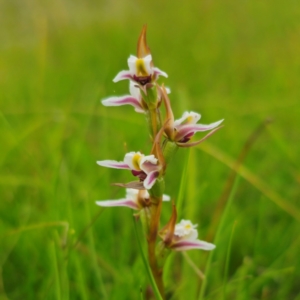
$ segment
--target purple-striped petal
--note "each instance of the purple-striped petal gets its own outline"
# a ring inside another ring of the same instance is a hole
[[[97,161],[97,164],[101,166],[106,167],[118,169],[129,169],[130,171],[130,168],[126,163],[122,162],[120,162],[112,160],[104,160],[102,161]]]
[[[150,173],[149,173],[145,179],[143,183],[145,188],[146,189],[148,190],[152,188],[156,180],[159,175],[159,172],[155,171],[154,171]]]
[[[173,244],[172,246],[172,250],[177,251],[184,251],[194,249],[200,249],[210,251],[208,250],[213,250],[215,247],[215,245],[204,241],[198,240],[191,241],[189,240],[179,240],[179,241]]]
[[[115,106],[130,105],[134,107],[136,112],[143,113],[145,112],[141,104],[138,99],[130,95],[126,95],[126,96],[115,97],[111,97],[107,99],[101,101],[104,106]]]
[[[157,79],[158,76],[163,76],[167,78],[168,77],[167,73],[166,73],[158,68],[156,67],[154,67],[153,70],[154,75]]]
[[[128,79],[131,80],[133,79],[133,77],[130,71],[126,70],[122,70],[124,71],[120,71],[113,80],[113,82],[117,82],[119,81]]]
[[[96,201],[96,204],[102,207],[127,207],[131,208],[135,210],[138,210],[139,208],[136,202],[132,200],[128,199],[121,199],[117,200],[110,200],[100,201]]]
[[[211,130],[215,128],[220,125],[223,121],[224,120],[221,120],[207,125],[201,124],[188,124],[180,126],[177,127],[177,133],[175,139],[175,140],[179,142],[185,138],[186,136],[190,136],[197,132],[201,132]]]
[[[212,135],[221,128],[224,126],[220,126],[216,128],[211,131],[207,134],[201,139],[197,141],[191,142],[178,142],[176,143],[178,147],[186,147],[186,148],[195,146],[203,142],[209,137]]]

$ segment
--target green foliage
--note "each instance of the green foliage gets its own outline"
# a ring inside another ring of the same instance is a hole
[[[0,299],[147,299],[151,293],[136,239],[130,210],[123,208],[100,209],[94,201],[123,197],[124,190],[109,185],[114,182],[127,182],[133,180],[129,173],[97,166],[96,160],[110,159],[121,160],[127,151],[149,152],[150,148],[145,120],[130,107],[106,108],[98,101],[104,97],[123,94],[128,83],[112,83],[113,77],[125,67],[129,54],[135,54],[137,38],[144,23],[148,23],[148,38],[155,64],[170,76],[162,81],[173,90],[170,96],[176,119],[185,110],[200,111],[206,124],[224,118],[226,126],[200,146],[190,150],[180,149],[172,160],[166,178],[166,193],[179,202],[179,216],[199,224],[199,238],[216,243],[217,248],[211,253],[193,250],[186,256],[174,252],[170,257],[164,278],[169,299],[270,299],[274,300],[297,299],[300,278],[299,199],[299,98],[300,54],[299,25],[300,9],[297,1],[186,1],[75,1],[65,0],[43,1],[12,1],[0,2],[0,193]],[[231,172],[248,136],[268,117],[275,119],[251,143],[238,171],[240,179],[232,196],[230,206],[225,209],[233,184]],[[163,219],[168,221],[172,204],[163,204]],[[206,275],[204,292],[200,270]]]

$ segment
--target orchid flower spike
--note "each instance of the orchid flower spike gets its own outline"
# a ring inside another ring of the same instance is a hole
[[[151,189],[154,184],[159,176],[161,170],[161,166],[158,161],[158,160],[153,154],[145,156],[139,152],[130,152],[125,155],[123,162],[120,162],[112,160],[97,161],[97,164],[101,166],[118,169],[126,169],[131,170],[133,175],[139,178],[143,185],[145,189]]]
[[[150,196],[147,190],[138,190],[130,188],[126,188],[126,194],[125,198],[114,200],[96,201],[96,204],[102,207],[128,207],[135,210],[140,210],[151,205],[150,200]],[[163,195],[163,201],[169,201],[171,197],[167,195]]]
[[[198,233],[196,229],[197,225],[193,225],[190,220],[181,220],[181,222],[175,225],[174,229],[165,230],[160,232],[160,236],[165,244],[166,247],[172,250],[177,251],[184,251],[193,249],[212,250],[215,248],[215,245],[198,239]],[[172,236],[169,235],[169,231],[173,231]]]
[[[195,112],[184,112],[180,119],[174,120],[174,116],[171,108],[170,101],[168,97],[167,92],[164,85],[161,90],[164,101],[166,108],[166,118],[168,122],[167,126],[165,128],[165,134],[167,135],[168,139],[174,142],[181,147],[189,147],[194,146],[202,142],[206,139],[222,126],[218,127],[223,121],[223,119],[219,121],[207,125],[201,124],[197,124],[201,117],[201,115]],[[204,138],[195,142],[188,143],[195,133],[212,130],[211,132],[207,134]]]

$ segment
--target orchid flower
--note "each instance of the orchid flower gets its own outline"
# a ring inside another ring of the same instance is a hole
[[[198,132],[208,131],[214,129],[220,125],[223,121],[223,120],[218,121],[210,124],[208,125],[201,124],[197,124],[201,117],[201,115],[195,112],[184,112],[181,118],[177,120],[174,121],[174,140],[181,144],[184,143],[188,142],[195,133]]]
[[[215,245],[198,239],[198,232],[195,228],[197,227],[197,225],[193,225],[190,220],[181,220],[181,222],[175,225],[175,227],[173,241],[171,248],[176,251],[183,251],[187,250],[194,249],[213,250],[215,247]]]
[[[153,154],[145,156],[139,152],[130,152],[125,155],[123,162],[120,162],[111,160],[97,161],[97,164],[101,166],[118,169],[126,169],[131,170],[133,175],[139,178],[143,183],[144,189],[151,189],[159,175],[161,170],[161,166],[158,162],[158,160]]]
[[[162,92],[162,96],[164,100],[166,108],[166,118],[167,120],[165,128],[165,134],[167,135],[168,139],[174,142],[181,147],[189,147],[194,146],[202,142],[216,131],[222,127],[218,127],[223,121],[223,119],[219,121],[207,125],[201,124],[197,124],[201,117],[201,115],[195,112],[184,112],[181,118],[174,121],[174,116],[171,107],[169,98],[168,98],[166,90],[164,86],[161,90]],[[199,132],[210,131],[208,130],[213,130],[199,141],[188,143],[195,133]]]
[[[123,80],[128,79],[137,83],[143,86],[154,81],[160,76],[169,77],[166,73],[157,68],[152,66],[152,56],[153,55],[149,54],[143,58],[139,58],[135,56],[131,55],[128,60],[128,64],[129,70],[120,71],[117,75],[113,80],[113,82],[117,82]]]
[[[198,232],[195,228],[198,226],[193,224],[188,220],[181,220],[181,222],[175,225],[174,231],[173,235],[170,240],[164,240],[165,235],[160,235],[166,243],[166,246],[172,250],[177,251],[184,251],[193,249],[212,250],[215,248],[215,245],[198,239]]]
[[[177,216],[177,212],[174,204],[173,209],[171,217],[169,221],[165,227],[159,232],[159,235],[162,239],[165,246],[170,249],[176,251],[182,251],[194,249],[213,250],[215,247],[215,245],[198,239],[198,233],[196,229],[197,225],[193,225],[190,220],[181,220],[181,222],[175,225]]]
[[[114,200],[96,201],[96,204],[103,207],[127,207],[131,208],[135,210],[140,210],[151,205],[150,200],[150,196],[147,190],[138,190],[130,188],[126,188],[126,194],[125,198]],[[168,201],[170,200],[170,196],[166,195],[163,195],[162,201]]]

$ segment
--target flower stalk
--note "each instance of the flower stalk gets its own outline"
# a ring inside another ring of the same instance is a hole
[[[222,127],[222,120],[206,125],[197,123],[202,116],[195,112],[184,112],[181,118],[175,120],[168,94],[170,90],[163,85],[159,85],[158,80],[160,76],[169,77],[166,73],[154,66],[151,52],[146,40],[146,26],[144,26],[138,40],[137,51],[137,56],[131,55],[128,60],[128,70],[120,71],[112,81],[116,82],[123,80],[129,80],[129,95],[117,97],[112,97],[102,100],[103,106],[118,106],[131,105],[137,113],[145,114],[151,138],[152,146],[150,154],[146,155],[140,152],[130,152],[125,155],[123,161],[107,160],[96,161],[99,166],[118,169],[129,170],[136,179],[134,182],[114,184],[126,188],[126,197],[115,200],[96,201],[96,204],[103,207],[128,207],[136,211],[134,215],[143,227],[148,248],[148,262],[154,279],[162,298],[165,299],[163,279],[163,269],[166,259],[172,252],[189,250],[194,249],[211,250],[215,248],[213,244],[199,240],[196,228],[189,220],[182,220],[176,225],[177,217],[176,206],[173,202],[170,221],[161,228],[161,212],[163,203],[171,198],[164,194],[165,188],[165,181],[164,177],[168,167],[174,157],[178,147],[192,147],[202,142]],[[197,132],[209,131],[202,139],[195,141],[190,141]],[[163,108],[164,116],[163,123],[161,108]]]
[[[159,131],[161,127],[161,118],[159,110],[156,108],[155,108],[147,111],[147,115],[146,120],[147,120],[150,134],[152,141]]]
[[[164,287],[162,279],[162,269],[159,268],[155,251],[156,247],[156,243],[158,232],[161,212],[162,204],[162,200],[161,198],[151,197],[151,202],[154,203],[151,208],[152,210],[152,214],[151,212],[152,217],[150,223],[150,227],[149,234],[147,238],[148,246],[148,255],[150,267],[159,290],[162,297],[165,299]]]

